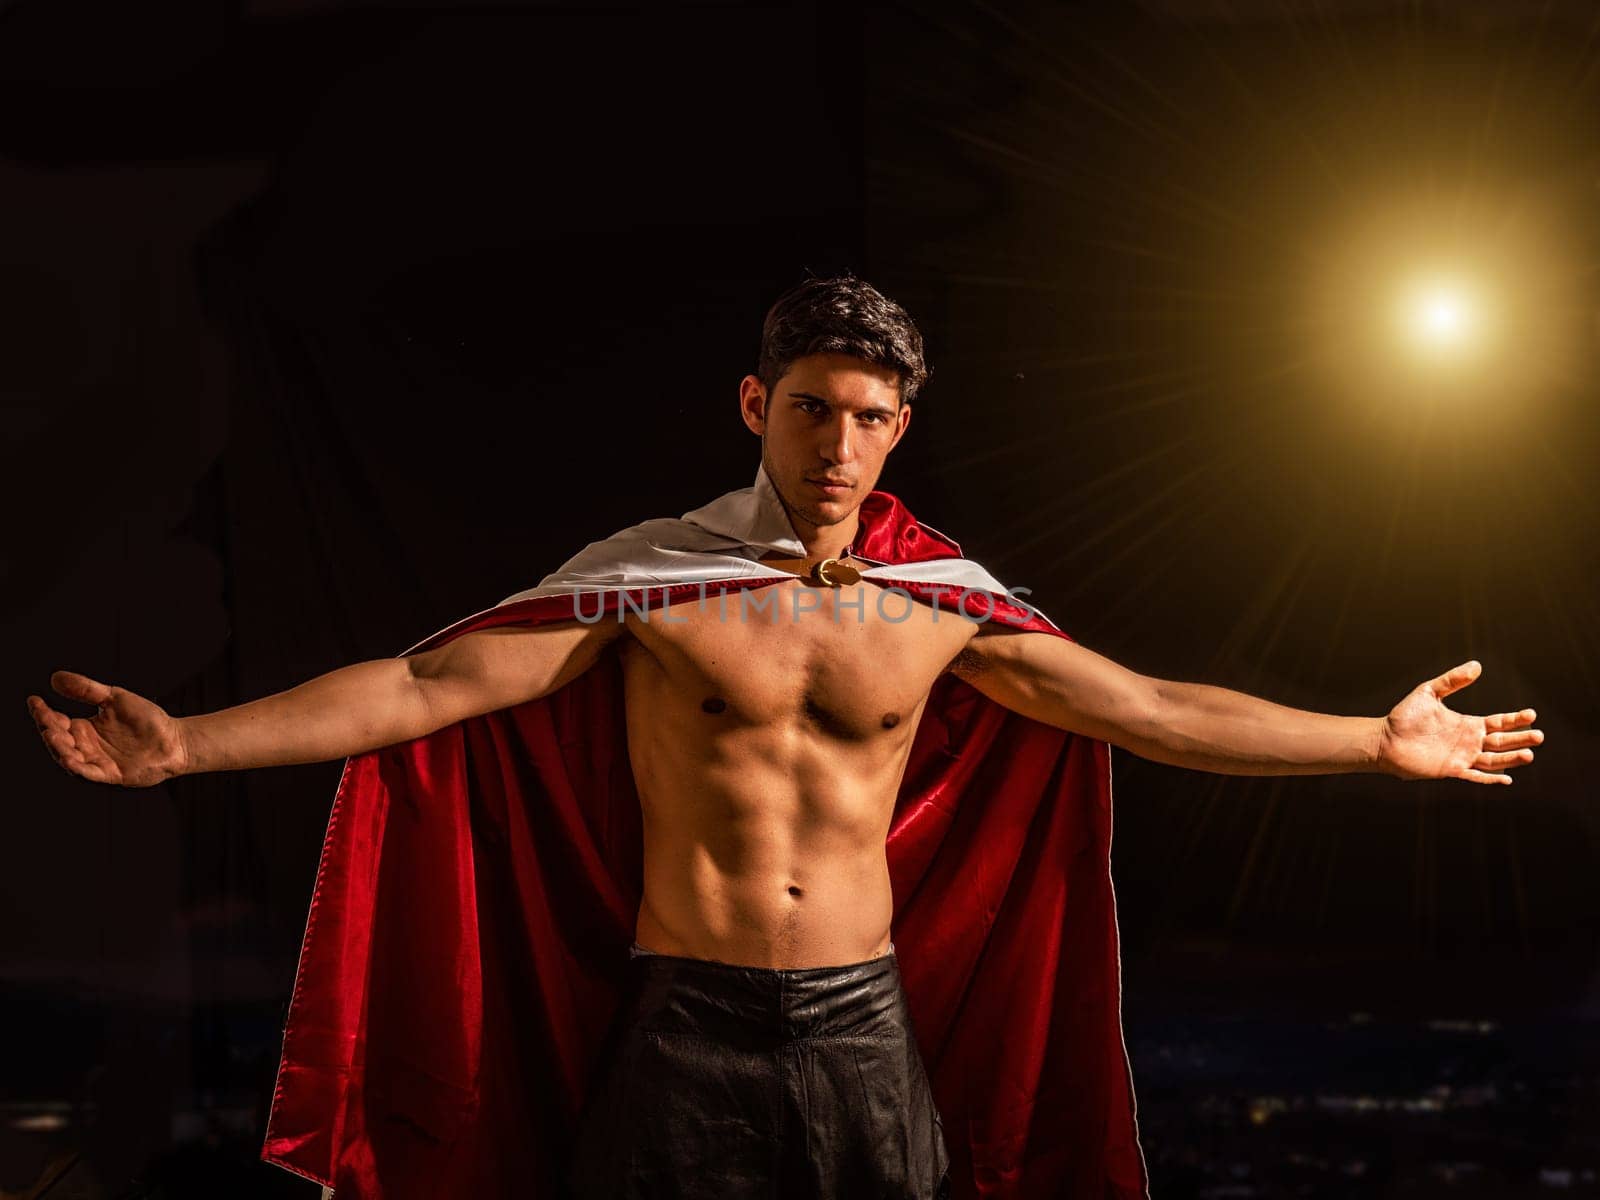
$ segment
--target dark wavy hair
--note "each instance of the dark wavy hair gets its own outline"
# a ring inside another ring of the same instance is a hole
[[[846,354],[899,372],[901,403],[911,402],[931,372],[924,362],[922,337],[907,312],[868,283],[848,274],[827,278],[809,278],[779,297],[764,319],[757,375],[770,394],[795,360],[811,354],[830,353]]]

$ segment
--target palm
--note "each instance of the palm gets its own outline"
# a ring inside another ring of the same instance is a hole
[[[73,718],[52,709],[38,696],[28,696],[28,706],[43,741],[58,764],[70,772],[93,781],[131,787],[151,786],[177,774],[182,752],[176,722],[160,706],[126,689],[112,688],[72,672],[55,672],[51,685],[61,694],[99,706],[92,718]]]
[[[1444,697],[1467,686],[1481,675],[1481,665],[1470,661],[1416,687],[1392,709],[1385,719],[1381,760],[1385,768],[1404,778],[1456,778],[1485,783],[1512,783],[1505,770],[1533,761],[1533,746],[1543,743],[1543,732],[1529,728],[1536,716],[1532,709],[1483,717],[1454,712],[1443,704]]]

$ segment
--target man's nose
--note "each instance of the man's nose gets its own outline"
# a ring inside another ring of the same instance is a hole
[[[823,455],[832,463],[848,463],[854,460],[854,431],[849,414],[841,414],[840,418],[830,426],[822,448]]]

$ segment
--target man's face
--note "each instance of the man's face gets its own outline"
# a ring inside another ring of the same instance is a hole
[[[888,454],[908,426],[911,406],[900,402],[897,371],[843,354],[816,354],[796,360],[777,383],[769,397],[757,376],[746,376],[741,383],[741,409],[747,426],[762,436],[762,460],[765,471],[795,520],[821,529],[847,519],[876,484]],[[824,487],[830,481],[841,481],[844,486]]]

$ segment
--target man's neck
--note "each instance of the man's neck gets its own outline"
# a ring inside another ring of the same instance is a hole
[[[791,515],[791,524],[795,526],[796,533],[805,549],[808,560],[819,561],[825,558],[841,558],[853,542],[859,529],[858,512],[852,512],[847,520],[836,525],[823,527],[816,527],[797,520]]]
[[[797,537],[805,549],[805,562],[809,564],[828,558],[841,558],[852,544],[859,530],[859,509],[853,511],[847,519],[831,526],[815,526],[798,517],[785,503],[785,509]]]

